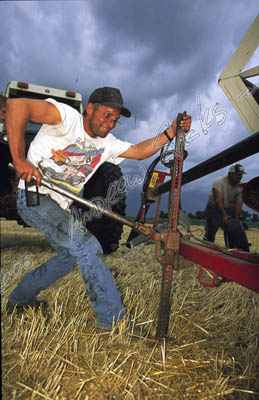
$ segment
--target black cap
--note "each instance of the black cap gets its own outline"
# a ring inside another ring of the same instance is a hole
[[[93,93],[90,95],[88,103],[97,103],[108,106],[112,108],[117,108],[121,110],[121,114],[126,117],[130,117],[131,116],[131,112],[123,105],[123,101],[120,90],[116,88],[106,87],[102,87],[104,88],[99,88],[95,89]]]
[[[240,164],[236,164],[230,167],[228,172],[231,173],[235,173],[246,174],[246,173],[243,166]]]

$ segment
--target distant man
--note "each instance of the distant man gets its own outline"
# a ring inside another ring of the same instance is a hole
[[[221,225],[222,227],[228,218],[239,218],[242,208],[242,187],[240,184],[243,174],[246,174],[244,167],[240,164],[231,165],[227,176],[216,179],[213,184],[211,193],[210,193],[205,211],[205,216],[206,220],[204,240],[214,242],[216,233]]]

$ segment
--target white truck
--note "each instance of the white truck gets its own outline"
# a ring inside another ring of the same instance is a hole
[[[11,81],[7,84],[4,95],[8,98],[24,98],[39,99],[43,100],[50,97],[56,100],[67,104],[78,110],[81,113],[83,113],[83,104],[82,95],[79,93],[71,91],[67,91],[33,84],[25,82],[15,81]],[[41,125],[31,122],[27,126],[25,136],[27,147],[39,129]],[[7,143],[8,141],[4,122],[0,126],[0,139],[1,143]]]

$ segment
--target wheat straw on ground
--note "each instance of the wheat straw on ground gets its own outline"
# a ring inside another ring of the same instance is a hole
[[[148,337],[133,338],[122,320],[118,331],[107,334],[96,333],[96,317],[91,308],[78,267],[77,269],[40,294],[40,298],[47,300],[49,304],[47,315],[42,312],[36,313],[31,309],[22,316],[12,315],[8,316],[5,311],[7,296],[28,269],[32,269],[55,254],[41,235],[31,229],[24,229],[13,222],[1,221],[1,256],[2,272],[10,272],[2,289],[2,398],[8,400],[16,399],[91,400],[171,399],[178,400],[186,399],[199,400],[217,399],[240,400],[259,398],[259,300],[258,295],[234,283],[224,284],[214,289],[200,286],[197,280],[199,265],[173,273],[172,305],[169,331],[170,341],[165,345],[152,339],[155,334],[162,272],[154,257],[154,245],[142,245],[130,250],[123,246],[104,259],[112,272],[124,303],[134,324],[144,327]],[[254,249],[258,251],[258,233],[248,231],[249,241],[253,241]],[[27,251],[31,253],[29,262],[21,269],[21,260]],[[217,242],[223,245],[223,236],[221,230],[217,235]],[[126,240],[129,230],[125,228],[122,243]]]

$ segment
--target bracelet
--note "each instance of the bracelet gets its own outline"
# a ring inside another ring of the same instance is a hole
[[[174,139],[172,138],[168,135],[168,133],[166,129],[163,131],[163,133],[167,138],[169,141],[170,142]]]

